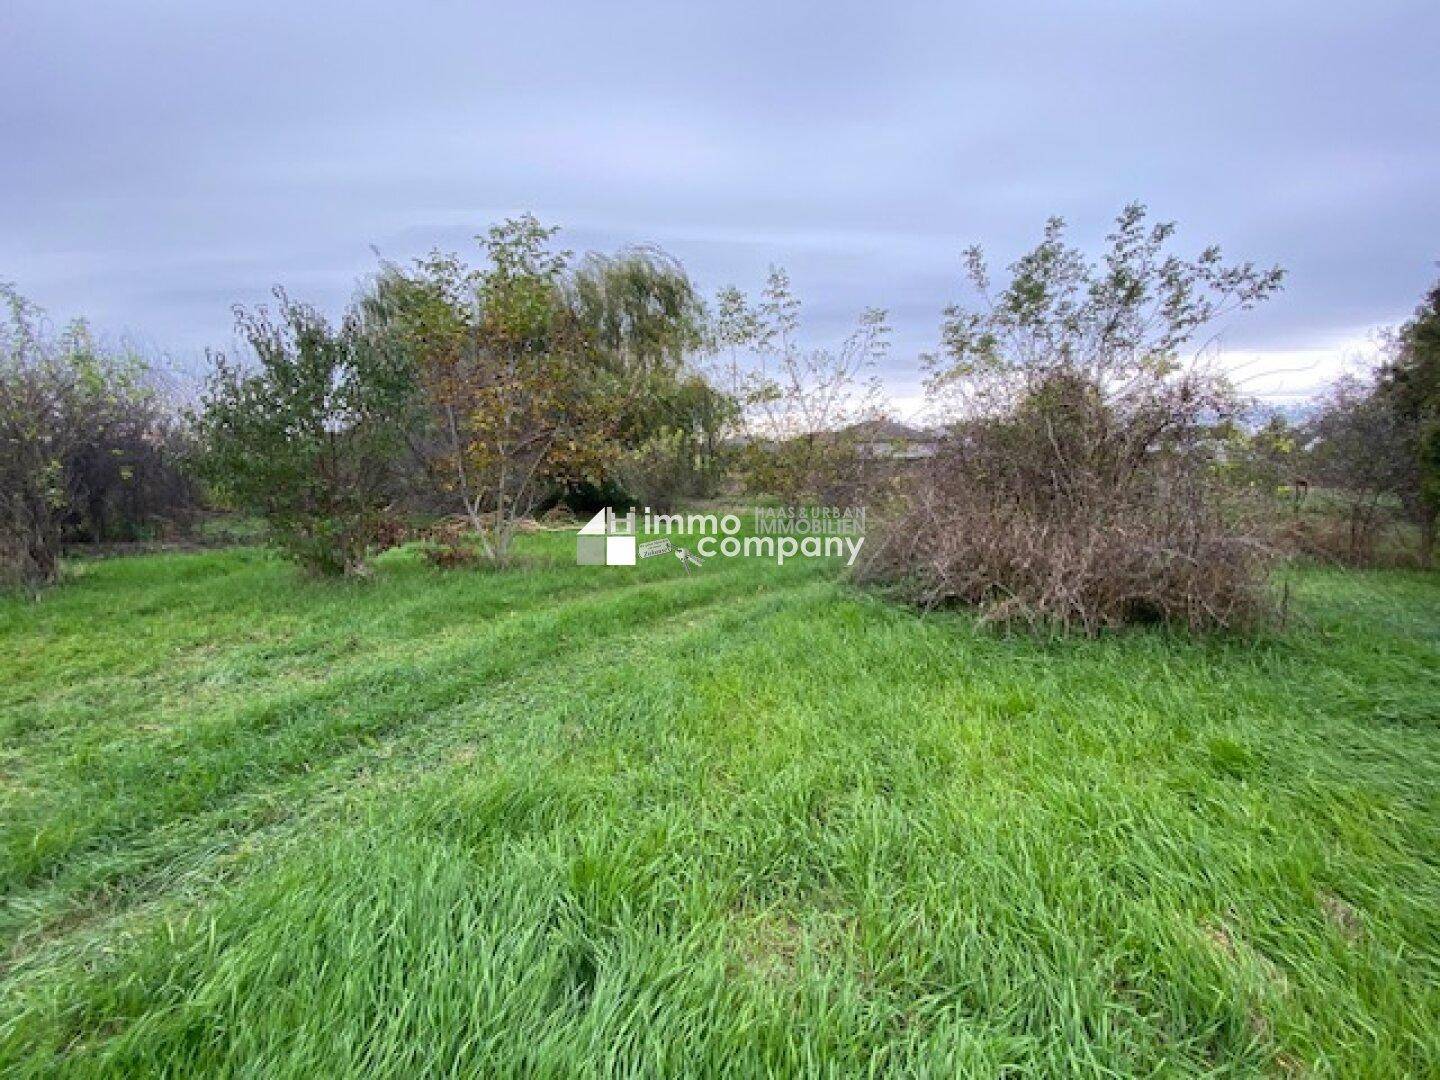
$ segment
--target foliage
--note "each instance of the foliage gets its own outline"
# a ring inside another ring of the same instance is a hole
[[[1318,412],[1310,424],[1311,443],[1307,455],[1308,474],[1328,495],[1339,499],[1343,506],[1344,530],[1341,538],[1304,530],[1297,538],[1303,553],[1332,557],[1354,567],[1373,564],[1381,536],[1391,516],[1396,493],[1404,487],[1411,463],[1403,431],[1389,399],[1377,391],[1376,377],[1348,377],[1338,380],[1322,401]]]
[[[61,519],[69,494],[64,462],[80,439],[80,403],[86,394],[80,366],[72,361],[79,352],[75,334],[66,334],[56,341],[43,336],[38,311],[6,285],[4,297],[9,310],[0,345],[0,451],[0,494],[4,500],[0,531],[0,570],[10,583],[34,586],[53,579],[58,571]]]
[[[1218,376],[1182,359],[1182,350],[1202,327],[1227,314],[1251,307],[1275,294],[1284,278],[1281,269],[1260,270],[1250,263],[1225,265],[1219,247],[1209,246],[1191,261],[1166,250],[1176,230],[1172,221],[1147,226],[1147,209],[1135,202],[1119,213],[1101,264],[1093,264],[1065,241],[1063,219],[1050,218],[1039,245],[1011,266],[1011,283],[998,295],[992,295],[990,273],[979,246],[966,251],[967,278],[982,300],[980,308],[949,307],[942,328],[943,353],[931,361],[931,389],[963,415],[1001,414],[1056,376],[1093,387],[1101,400],[1126,413],[1141,412],[1149,418],[1140,434],[1160,439],[1174,427],[1193,427],[1203,408],[1165,406],[1172,399],[1218,406],[1227,389]]]
[[[672,558],[607,576],[575,565],[573,533],[519,538],[531,574],[434,574],[410,551],[382,555],[371,586],[344,598],[250,550],[81,563],[82,584],[37,605],[0,602],[0,729],[11,748],[0,787],[0,1074],[105,1076],[728,1075],[963,1076],[1436,1075],[1434,959],[1440,868],[1434,857],[1440,781],[1439,579],[1411,573],[1295,573],[1296,622],[1283,641],[1239,646],[1150,631],[1104,642],[997,640],[961,617],[920,618],[837,585],[815,564],[729,563],[689,574]]]
[[[57,335],[48,329],[42,313],[8,286],[0,286],[8,316],[0,327],[0,578],[32,588],[55,578],[62,540],[69,536],[95,540],[136,538],[155,523],[187,516],[196,498],[184,465],[190,441],[154,385],[154,371],[137,357],[107,352],[98,345],[83,322],[74,322]]]
[[[739,464],[747,489],[793,502],[807,496],[831,497],[839,482],[853,476],[862,467],[855,444],[843,435],[844,428],[881,416],[882,392],[871,371],[888,353],[890,329],[883,309],[867,309],[851,332],[836,347],[812,347],[801,344],[801,305],[784,270],[773,267],[757,304],[732,287],[718,297],[714,325],[714,343],[720,360],[716,378],[739,405],[728,433],[739,446]]]
[[[219,355],[208,385],[199,422],[206,449],[203,469],[219,491],[237,507],[265,518],[274,544],[306,569],[325,575],[365,573],[367,553],[385,542],[391,529],[387,511],[413,384],[410,362],[394,339],[370,331],[353,311],[334,329],[316,310],[277,291],[277,310],[237,311],[238,327],[253,353],[254,365],[236,364]]]
[[[710,496],[715,491],[722,469],[720,439],[736,412],[736,404],[693,367],[690,359],[705,344],[706,313],[697,293],[680,263],[652,249],[636,249],[613,256],[587,255],[568,284],[569,301],[585,331],[587,345],[602,368],[613,375],[623,388],[615,434],[616,446],[605,471],[607,477],[620,485],[625,495],[656,508],[672,507],[679,498]]]
[[[952,425],[943,449],[913,480],[868,571],[873,577],[896,582],[924,605],[976,604],[992,619],[1079,629],[1087,633],[1139,621],[1162,620],[1197,629],[1253,625],[1263,610],[1262,544],[1224,500],[1215,469],[1215,424],[1236,411],[1238,401],[1224,378],[1181,354],[1196,331],[1220,315],[1261,302],[1279,287],[1281,271],[1225,265],[1213,246],[1190,261],[1166,250],[1175,228],[1170,222],[1147,226],[1145,208],[1133,204],[1120,212],[1101,263],[1093,264],[1065,241],[1062,221],[1051,219],[1040,244],[1013,264],[1009,283],[996,295],[981,251],[967,252],[968,277],[982,302],[978,309],[951,307],[943,325],[944,352],[930,361],[932,401]]]
[[[1238,417],[1228,418],[1215,425],[1214,433],[1223,455],[1222,466],[1231,482],[1279,498],[1288,498],[1292,503],[1307,483],[1305,451],[1312,434],[1278,412],[1265,417],[1253,430]]]
[[[639,505],[663,512],[673,511],[682,499],[705,497],[713,493],[716,479],[712,457],[707,458],[702,445],[691,431],[674,428],[658,432],[636,447],[622,452],[614,467],[614,472],[625,493]]]
[[[593,362],[629,382],[639,384],[658,379],[652,395],[641,391],[625,403],[640,411],[654,403],[654,396],[669,393],[674,379],[684,372],[686,360],[703,341],[703,306],[682,264],[657,249],[638,248],[612,256],[589,253],[563,282],[566,301],[576,323],[584,329],[585,344]]]
[[[1400,328],[1391,343],[1391,355],[1381,371],[1377,389],[1393,414],[1404,445],[1405,475],[1397,493],[1408,517],[1421,528],[1420,556],[1425,566],[1431,563],[1437,538],[1437,522],[1440,518],[1440,282],[1433,286],[1411,319]]]
[[[455,517],[441,520],[432,524],[421,533],[418,549],[422,557],[433,566],[442,569],[454,569],[472,566],[480,561],[481,556],[473,528],[468,520],[462,517]]]
[[[1440,285],[1435,285],[1413,317],[1387,338],[1388,356],[1378,369],[1362,377],[1346,376],[1327,392],[1310,427],[1309,465],[1317,480],[1347,502],[1348,541],[1338,552],[1345,561],[1359,566],[1375,562],[1379,536],[1395,512],[1418,528],[1418,554],[1421,565],[1432,564],[1440,502]]]
[[[84,359],[92,385],[104,389],[87,397],[81,436],[64,463],[71,490],[64,526],[65,538],[96,542],[142,540],[189,525],[202,498],[193,474],[196,446],[193,432],[176,407],[158,388],[158,372],[136,356],[109,356],[91,347]]]
[[[635,251],[613,258],[590,256],[573,269],[568,254],[548,248],[555,231],[526,215],[493,227],[483,241],[488,265],[471,269],[458,256],[435,253],[408,270],[386,266],[365,306],[371,320],[397,334],[415,356],[429,419],[429,437],[419,444],[433,477],[457,498],[487,558],[504,563],[519,524],[558,483],[604,483],[625,443],[641,440],[662,416],[683,371],[684,357],[698,339],[702,309],[681,267],[656,252]]]

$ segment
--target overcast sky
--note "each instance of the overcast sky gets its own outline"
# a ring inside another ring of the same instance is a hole
[[[1221,346],[1272,394],[1300,394],[1328,376],[1373,328],[1404,318],[1440,270],[1440,4],[1327,2],[990,4],[705,2],[559,4],[424,0],[404,2],[0,2],[0,274],[59,318],[85,313],[100,330],[195,366],[205,346],[231,346],[232,304],[260,302],[274,284],[337,311],[376,259],[465,246],[492,221],[526,209],[563,228],[565,246],[580,250],[654,242],[681,258],[707,292],[730,282],[754,290],[772,262],[790,268],[817,340],[839,332],[868,304],[890,309],[897,336],[886,379],[901,404],[914,402],[917,353],[934,345],[940,310],[962,294],[959,251],[980,241],[1003,263],[1034,241],[1047,215],[1064,215],[1080,243],[1093,248],[1120,205],[1136,197],[1180,224],[1183,247],[1219,242],[1230,256],[1286,266],[1290,282],[1279,300],[1222,328]]]

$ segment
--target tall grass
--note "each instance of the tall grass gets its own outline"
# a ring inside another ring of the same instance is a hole
[[[1299,626],[1256,645],[1186,640],[1160,631],[1051,643],[984,633],[960,616],[919,617],[846,590],[826,567],[714,561],[690,575],[668,558],[632,570],[576,567],[569,536],[527,537],[527,573],[437,572],[405,553],[387,558],[370,585],[315,584],[254,550],[88,563],[40,602],[0,605],[0,1071],[24,1075],[935,1075],[1303,1072],[1420,1076],[1440,1068],[1440,726],[1440,585],[1418,574],[1304,572],[1296,585]]]

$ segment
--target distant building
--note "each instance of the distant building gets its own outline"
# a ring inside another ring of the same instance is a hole
[[[855,424],[843,430],[841,434],[854,441],[861,456],[878,460],[910,461],[931,457],[938,451],[940,439],[936,434],[892,420],[872,420]]]

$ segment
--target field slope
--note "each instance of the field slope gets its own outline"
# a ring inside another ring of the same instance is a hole
[[[508,1075],[1105,1075],[1141,1073],[1436,1075],[1440,1048],[1440,583],[1414,574],[1295,574],[1297,625],[1258,646],[1139,633],[1105,641],[1046,643],[984,634],[959,615],[922,618],[849,590],[828,567],[713,561],[692,574],[668,558],[632,570],[574,566],[572,538],[528,537],[526,573],[439,572],[397,552],[367,585],[314,584],[258,550],[86,562],[38,604],[0,603],[0,1074],[333,1076]]]

